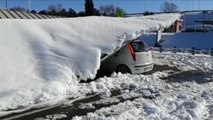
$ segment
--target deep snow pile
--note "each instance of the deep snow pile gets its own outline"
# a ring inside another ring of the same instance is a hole
[[[179,17],[179,14],[162,14],[160,15],[156,15],[144,17],[132,18],[121,18],[99,17],[88,17],[67,19],[35,20],[1,20],[0,23],[0,57],[1,61],[0,66],[0,110],[6,110],[38,103],[52,99],[59,98],[62,96],[69,95],[73,97],[83,94],[78,92],[79,88],[76,74],[82,78],[93,78],[95,75],[100,65],[100,59],[101,53],[111,53],[116,48],[122,45],[123,42],[127,40],[131,40],[146,32],[147,32],[167,27]]]
[[[212,81],[200,84],[195,81],[193,81],[193,77],[186,80],[178,81],[169,81],[169,79],[161,79],[168,76],[169,76],[171,71],[164,71],[160,72],[156,72],[151,75],[140,75],[118,74],[114,74],[108,78],[102,78],[90,84],[95,91],[100,91],[100,88],[107,89],[119,89],[123,91],[121,96],[125,96],[129,98],[136,96],[140,97],[132,100],[127,100],[123,102],[119,102],[118,104],[103,108],[95,111],[84,116],[76,116],[72,119],[77,120],[87,119],[100,120],[123,120],[130,119],[137,120],[135,119],[152,120],[192,120],[213,119],[213,93],[212,89],[213,83],[213,76],[209,76],[206,78],[202,78],[201,81],[205,79],[211,80]],[[155,52],[155,63],[161,63],[161,65],[176,65],[182,62],[178,67],[180,69],[189,70],[188,68],[195,70],[203,69],[207,68],[204,64],[212,65],[213,57],[204,55],[199,55],[193,56],[189,54],[183,54],[163,53]],[[160,95],[155,97],[152,99],[144,98],[144,92],[148,96],[152,96],[153,91],[155,93],[159,93]],[[213,71],[213,66],[204,72]],[[189,63],[189,60],[195,64],[190,64],[185,67],[183,67]],[[111,98],[112,102],[114,100],[116,104],[116,99]],[[95,104],[100,103],[97,101]],[[124,87],[128,89],[123,89]]]

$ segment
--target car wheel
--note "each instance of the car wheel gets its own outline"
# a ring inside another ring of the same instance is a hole
[[[117,74],[118,72],[125,73],[131,73],[130,69],[125,65],[119,65],[116,70]]]

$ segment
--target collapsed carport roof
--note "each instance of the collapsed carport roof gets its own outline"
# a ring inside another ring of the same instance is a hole
[[[61,79],[61,77],[73,75],[78,75],[81,79],[94,78],[100,66],[101,58],[101,54],[104,53],[109,55],[113,54],[116,49],[122,47],[123,43],[135,39],[141,35],[153,31],[169,27],[172,24],[180,17],[180,14],[158,14],[156,15],[127,18],[121,18],[97,16],[85,17],[54,19],[31,20],[15,19],[0,19],[0,42],[2,46],[0,52],[2,59],[1,63],[11,67],[5,70],[4,66],[0,66],[0,72],[12,73],[9,75],[3,75],[0,79],[11,80],[9,77],[17,78],[26,78],[17,80],[17,81],[21,80],[28,81],[32,79],[37,78],[42,81],[55,80]],[[11,61],[11,58],[16,59],[16,61]],[[28,70],[31,65],[31,71]],[[20,71],[17,74],[16,70]],[[9,52],[11,51],[17,51],[15,52]],[[7,60],[8,57],[10,60]],[[4,54],[9,53],[11,54]]]

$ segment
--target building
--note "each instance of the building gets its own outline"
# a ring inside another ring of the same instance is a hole
[[[49,19],[60,18],[62,17],[56,16],[45,15],[37,14],[29,13],[25,12],[15,11],[4,9],[0,9],[0,19]]]
[[[172,32],[177,33],[182,31],[182,26],[183,20],[182,19],[178,19],[172,24],[174,25],[172,25],[168,28],[167,28],[162,32]]]
[[[209,32],[213,31],[213,24],[210,24],[209,21],[213,21],[213,10],[194,10],[192,11],[182,11],[178,12],[178,13],[182,14],[181,18],[174,23],[171,27],[164,30],[164,32]],[[142,16],[145,14],[141,13],[129,13],[131,14],[126,14],[126,17],[131,17]],[[161,14],[164,12],[150,12],[153,14]]]
[[[201,11],[188,11],[182,12],[183,15],[181,19],[183,19],[182,28],[182,32],[208,32],[213,31],[213,25],[211,24],[207,24],[208,21],[212,21],[213,19],[213,10],[203,10]]]

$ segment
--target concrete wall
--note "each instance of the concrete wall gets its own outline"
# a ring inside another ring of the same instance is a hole
[[[197,49],[212,49],[213,47],[213,33],[211,32],[201,33],[203,32],[186,32],[184,33],[162,33],[162,37],[161,37],[164,42],[162,44],[163,47],[173,48],[174,46],[180,48],[191,48],[193,47]],[[138,38],[145,40],[144,41],[150,46],[154,46],[156,42],[156,33],[151,33],[148,35],[144,35]]]

